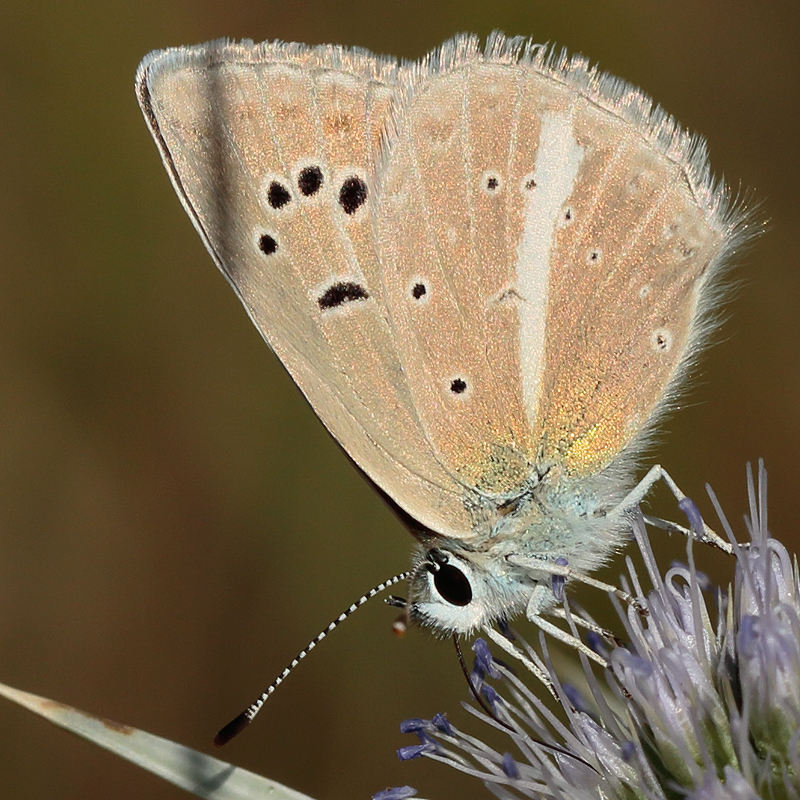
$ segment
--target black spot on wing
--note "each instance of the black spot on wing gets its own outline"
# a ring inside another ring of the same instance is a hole
[[[337,282],[329,287],[317,300],[319,306],[322,310],[326,310],[338,307],[345,303],[368,299],[369,295],[366,288],[354,282]]]
[[[260,250],[266,255],[272,255],[278,250],[278,244],[274,237],[268,234],[264,234],[259,237],[258,244]]]
[[[298,187],[302,195],[306,197],[312,196],[318,193],[323,184],[323,174],[321,168],[317,166],[310,166],[302,169],[299,174],[298,179]]]
[[[291,196],[288,189],[284,185],[277,181],[272,181],[268,189],[267,194],[268,201],[270,206],[275,209],[279,209],[288,204],[291,200]]]
[[[343,210],[349,215],[354,214],[366,201],[368,192],[366,183],[359,176],[354,176],[346,179],[343,183],[339,192],[339,203]]]

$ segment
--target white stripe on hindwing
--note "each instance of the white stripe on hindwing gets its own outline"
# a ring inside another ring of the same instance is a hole
[[[521,375],[523,399],[530,426],[534,429],[544,367],[545,332],[552,250],[557,232],[564,215],[564,204],[572,193],[584,152],[574,137],[571,113],[549,113],[543,117],[534,170],[532,177],[536,185],[529,189],[522,185],[519,190],[526,194],[523,230],[517,250],[516,287],[524,302],[518,303]]]

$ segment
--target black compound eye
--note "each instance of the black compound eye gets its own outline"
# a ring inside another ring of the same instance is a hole
[[[468,605],[472,599],[472,590],[468,579],[462,571],[456,567],[449,564],[444,564],[434,574],[434,585],[442,598],[453,605],[462,607]]]

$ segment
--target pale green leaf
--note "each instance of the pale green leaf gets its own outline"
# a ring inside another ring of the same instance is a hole
[[[212,800],[252,800],[268,798],[272,800],[312,800],[308,796],[253,773],[189,748],[131,727],[97,717],[61,703],[0,684],[0,694],[60,726],[113,752],[131,762],[200,797]]]

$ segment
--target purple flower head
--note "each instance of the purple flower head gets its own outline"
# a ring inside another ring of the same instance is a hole
[[[492,656],[483,639],[475,647],[477,668],[486,680],[481,690],[492,712],[465,706],[473,716],[509,739],[505,748],[492,747],[448,721],[446,728],[434,724],[424,732],[431,740],[405,750],[442,762],[479,778],[494,795],[505,800],[521,797],[553,800],[662,800],[684,797],[694,800],[781,800],[800,797],[800,581],[797,564],[781,543],[770,537],[766,525],[766,473],[760,464],[757,493],[750,470],[749,544],[740,546],[712,494],[722,530],[734,545],[735,578],[732,587],[715,587],[694,566],[692,541],[687,541],[687,561],[660,572],[642,521],[634,521],[634,533],[645,568],[639,575],[631,558],[620,588],[634,596],[635,604],[623,604],[613,594],[608,596],[619,617],[611,636],[585,612],[573,610],[565,596],[562,616],[573,638],[585,630],[586,647],[566,681],[550,659],[547,639],[540,630],[538,652],[518,635],[492,638],[546,685],[530,685]],[[702,531],[702,521],[692,502],[683,505],[693,527]],[[605,670],[589,661],[593,652],[608,661]]]

